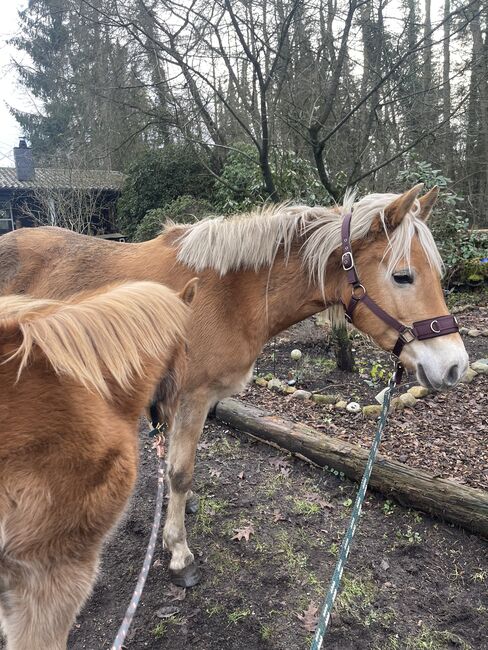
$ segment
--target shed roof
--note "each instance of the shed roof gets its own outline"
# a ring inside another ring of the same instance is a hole
[[[71,189],[69,188],[121,191],[126,176],[120,172],[103,170],[90,170],[42,168],[36,168],[34,180],[27,181],[18,181],[15,167],[0,167],[0,189]]]

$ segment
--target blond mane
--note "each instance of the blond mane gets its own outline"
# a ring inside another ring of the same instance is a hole
[[[79,294],[64,302],[51,300],[33,299],[25,296],[13,295],[0,298],[0,336],[3,328],[11,332],[17,326],[23,339],[17,350],[8,360],[19,359],[18,377],[28,364],[34,347],[39,348],[57,373],[69,375],[87,388],[96,391],[107,399],[109,392],[106,380],[107,373],[123,390],[129,390],[135,378],[143,375],[146,360],[164,360],[171,352],[174,345],[183,335],[189,310],[173,291],[160,284],[145,281],[117,285],[95,292]]]
[[[272,265],[278,251],[282,247],[286,259],[296,238],[303,239],[301,255],[310,277],[324,291],[327,263],[332,253],[340,246],[342,216],[352,210],[351,241],[363,239],[369,231],[375,217],[380,216],[389,242],[384,256],[388,258],[387,273],[391,272],[402,259],[410,266],[411,238],[417,233],[421,245],[432,267],[442,273],[442,262],[430,230],[418,216],[420,209],[419,200],[415,201],[413,208],[392,234],[388,234],[384,220],[385,209],[400,195],[394,194],[371,194],[355,202],[355,192],[347,192],[342,208],[316,207],[285,204],[265,207],[249,213],[226,217],[211,217],[189,226],[170,226],[167,230],[182,230],[177,240],[179,249],[176,259],[198,272],[210,267],[222,275],[241,269],[258,269]]]

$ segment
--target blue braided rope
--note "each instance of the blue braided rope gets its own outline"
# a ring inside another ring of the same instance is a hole
[[[153,525],[149,542],[145,557],[132,598],[116,637],[111,647],[111,650],[121,650],[127,635],[134,616],[137,609],[152,561],[161,520],[164,492],[164,471],[165,467],[164,460],[160,457],[158,471],[158,487]]]
[[[396,371],[390,380],[388,388],[385,393],[377,431],[374,438],[353,508],[349,525],[342,542],[339,554],[339,558],[334,571],[331,583],[324,602],[310,650],[321,650],[335,600],[337,596],[345,564],[347,560],[359,519],[369,480],[385,426],[390,405],[391,397],[395,389],[398,375]]]

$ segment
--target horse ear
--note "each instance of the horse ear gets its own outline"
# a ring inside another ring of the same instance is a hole
[[[385,208],[385,221],[387,228],[392,230],[396,228],[411,209],[419,193],[423,187],[423,183],[419,183],[411,189],[397,197],[394,201]],[[371,228],[372,232],[380,232],[383,228],[380,217],[377,217],[373,222]]]
[[[431,190],[429,190],[426,194],[419,198],[420,208],[419,218],[423,220],[423,221],[427,221],[438,198],[440,191],[438,186],[434,186]]]
[[[180,298],[185,304],[190,305],[194,300],[199,282],[199,278],[195,277],[190,280],[185,286],[179,295]]]

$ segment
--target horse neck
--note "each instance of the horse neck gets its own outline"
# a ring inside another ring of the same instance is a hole
[[[262,294],[263,310],[266,315],[266,339],[270,338],[281,331],[334,304],[339,303],[343,279],[337,266],[331,262],[327,274],[324,294],[314,281],[310,277],[298,253],[294,252],[286,260],[280,252],[271,269],[266,269],[261,272],[261,280],[264,284],[264,290]]]

